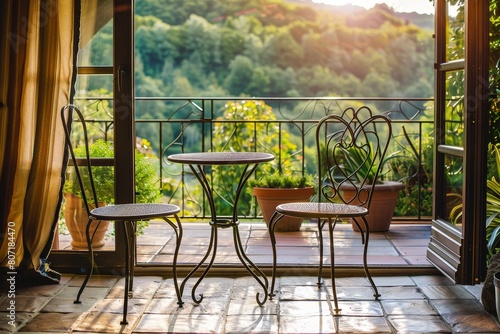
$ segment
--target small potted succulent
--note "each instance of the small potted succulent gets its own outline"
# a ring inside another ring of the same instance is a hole
[[[269,222],[275,210],[276,206],[286,203],[299,202],[308,202],[314,193],[314,183],[313,178],[309,175],[305,176],[287,175],[277,173],[275,174],[268,174],[259,179],[253,179],[248,182],[249,186],[253,188],[253,194],[256,198],[266,223],[269,227]],[[296,231],[300,229],[303,219],[292,217],[283,217],[276,226],[276,231]]]

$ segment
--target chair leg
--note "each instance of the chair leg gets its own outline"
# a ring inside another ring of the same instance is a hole
[[[81,303],[80,298],[93,272],[94,264],[94,258],[92,246],[93,236],[91,239],[90,232],[90,227],[93,221],[93,220],[89,219],[86,226],[86,236],[87,244],[89,255],[89,266],[90,266],[86,276],[80,288],[75,301],[74,302],[75,304],[79,304]],[[98,224],[100,223],[99,221]]]
[[[336,291],[335,274],[334,247],[334,243],[333,234],[334,226],[333,222],[331,218],[328,218],[329,233],[330,247],[330,252],[331,272],[332,290],[334,301],[335,308],[334,310],[337,315],[341,310],[338,305],[338,300]]]
[[[276,275],[277,257],[276,243],[275,230],[274,232],[275,227],[278,222],[283,216],[284,215],[278,216],[278,212],[275,211],[272,216],[270,220],[268,228],[270,236],[272,249],[272,255],[273,259],[272,272],[271,284],[269,294],[269,299],[272,300],[272,299],[275,295],[274,291]]]
[[[364,240],[363,261],[363,265],[365,273],[374,291],[374,296],[376,301],[381,296],[379,293],[377,288],[371,276],[367,263],[367,257],[369,238],[369,226],[367,222],[365,217],[362,217],[362,220],[365,226],[365,230],[366,232]]]
[[[122,325],[127,325],[128,323],[127,318],[126,320],[127,315],[128,305],[129,290],[130,286],[129,283],[130,277],[130,242],[128,234],[128,222],[125,222],[124,226],[125,240],[125,279],[124,294],[123,317],[122,321],[119,323]]]
[[[318,278],[317,285],[318,289],[320,288],[322,284],[321,280],[323,267],[324,249],[323,250],[324,245],[323,240],[323,235],[322,231],[324,224],[321,223],[321,219],[319,217],[317,221],[318,231],[319,252],[319,261]]]
[[[136,228],[137,222],[133,221],[135,222],[130,222],[131,230],[134,232],[130,235],[129,242],[129,254],[128,258],[130,262],[129,263],[129,296],[130,298],[133,294],[133,289],[134,279],[135,265],[136,243]]]
[[[171,224],[173,226],[175,234],[176,234],[176,245],[174,253],[173,264],[172,263],[174,285],[178,301],[177,303],[179,307],[183,307],[182,295],[181,295],[178,282],[177,275],[177,262],[178,254],[182,240],[183,232],[182,226],[180,220],[176,214],[175,217],[177,223],[178,231],[175,226]]]

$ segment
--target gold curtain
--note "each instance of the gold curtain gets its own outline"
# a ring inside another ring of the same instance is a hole
[[[59,110],[70,101],[75,45],[74,23],[75,7],[78,1],[56,0],[2,0],[0,6],[0,188],[0,214],[2,229],[0,256],[1,266],[10,271],[20,269],[31,269],[44,272],[44,259],[40,257],[47,252],[54,228],[53,223],[59,210],[61,182],[61,173],[63,165],[64,142]]]

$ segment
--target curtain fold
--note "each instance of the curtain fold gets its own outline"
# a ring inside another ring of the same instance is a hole
[[[5,51],[0,58],[0,111],[0,160],[1,164],[0,183],[1,192],[0,199],[0,214],[3,234],[0,251],[1,266],[10,271],[35,270],[50,280],[58,277],[46,272],[47,243],[52,241],[55,217],[60,208],[59,194],[62,186],[61,177],[63,166],[64,142],[59,110],[70,101],[75,56],[74,46],[78,41],[75,33],[75,1],[55,0],[5,0],[0,6],[0,42],[0,50]]]

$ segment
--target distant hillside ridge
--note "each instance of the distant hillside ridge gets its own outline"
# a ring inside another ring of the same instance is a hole
[[[340,6],[321,3],[316,3],[311,0],[285,0],[285,2],[297,4],[310,6],[317,10],[330,12],[332,13],[346,15],[358,15],[369,10],[364,8],[360,6],[350,5],[344,5]],[[430,30],[434,29],[434,14],[426,14],[414,12],[399,12],[395,10],[384,4],[383,4],[392,11],[393,15],[405,21],[410,22],[415,25],[423,29]]]

